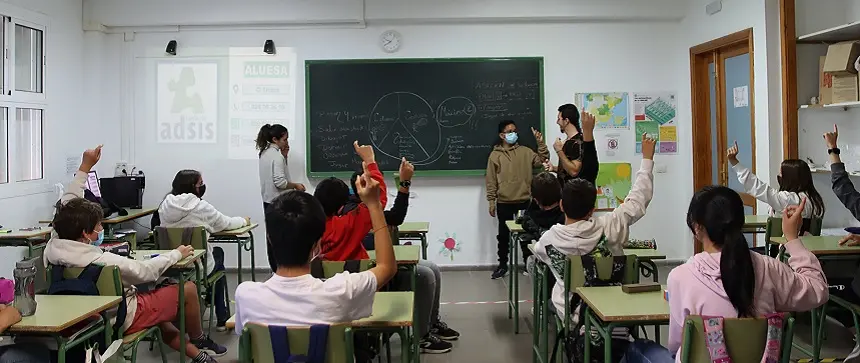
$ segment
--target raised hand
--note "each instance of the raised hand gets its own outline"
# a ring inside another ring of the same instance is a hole
[[[643,159],[653,160],[654,155],[656,150],[656,140],[647,136],[647,133],[643,133],[641,138]]]
[[[583,111],[582,110],[580,117],[581,126],[584,132],[585,131],[593,131],[596,123],[595,116],[587,112]]]
[[[729,162],[733,165],[737,165],[739,162],[737,158],[737,156],[739,152],[739,148],[737,142],[735,141],[732,147],[730,147],[727,151],[727,157]]]
[[[354,141],[354,146],[356,154],[361,158],[364,163],[370,164],[375,162],[375,155],[374,151],[372,147],[368,145],[359,145],[358,141]]]
[[[362,202],[366,204],[366,205],[379,204],[379,195],[380,193],[379,182],[370,177],[370,173],[367,167],[368,163],[362,162],[364,173],[356,179],[356,190]]]
[[[806,198],[802,198],[800,204],[796,206],[789,206],[783,210],[782,219],[783,234],[787,241],[791,241],[796,239],[799,237],[799,233],[803,220],[802,213],[807,200]]]
[[[414,173],[414,166],[403,156],[399,169],[399,174],[401,181],[410,181]]]
[[[837,148],[838,131],[838,127],[834,124],[832,132],[828,132],[822,135],[825,140],[826,144],[829,149]]]
[[[544,170],[548,172],[556,172],[557,170],[555,166],[549,161],[551,160],[547,160],[543,162],[543,164]]]
[[[98,145],[96,148],[87,150],[83,153],[82,160],[80,167],[80,171],[88,172],[95,166],[100,159],[102,149],[102,145]]]
[[[543,141],[543,137],[541,132],[533,127],[532,126],[531,130],[538,144],[541,144]]]

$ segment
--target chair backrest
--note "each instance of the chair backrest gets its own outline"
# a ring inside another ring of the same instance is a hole
[[[768,219],[765,231],[765,241],[769,241],[771,237],[779,237],[783,236],[782,223],[782,218],[774,217],[767,218]],[[803,222],[802,230],[814,236],[819,236],[821,232],[823,222],[822,218],[814,217],[812,218],[805,218]]]
[[[733,362],[760,362],[766,346],[768,326],[766,318],[726,318],[723,330],[726,348]],[[703,320],[701,316],[688,316],[685,323],[681,362],[686,363],[711,363],[705,339]],[[795,320],[791,317],[787,317],[784,323],[781,347],[780,362],[789,362],[793,335],[793,325]]]
[[[206,231],[202,226],[185,228],[181,227],[163,227],[159,226],[154,229],[154,238],[157,248],[163,250],[171,250],[176,248],[181,245],[189,245],[195,249],[206,249],[208,241],[207,240]]]
[[[240,362],[247,363],[281,363],[274,360],[273,346],[285,342],[273,342],[267,325],[249,323],[244,326],[239,345],[239,354]],[[333,325],[329,328],[325,363],[334,363],[353,362],[353,336],[351,328],[346,325]],[[293,354],[307,354],[310,340],[310,327],[289,327],[287,331],[290,351]]]
[[[328,279],[339,273],[343,272],[347,269],[348,265],[351,266],[350,272],[362,272],[367,270],[373,266],[370,260],[338,261],[324,261],[316,260],[311,263],[312,276],[319,278]],[[319,273],[320,269],[322,272],[321,276]]]
[[[96,283],[96,287],[97,287],[101,296],[123,296],[123,290],[118,266],[113,265],[103,267],[100,275]],[[71,279],[77,278],[83,270],[83,268],[71,267],[66,267],[63,272],[64,278]],[[49,264],[47,274],[49,277],[53,267]],[[49,288],[51,283],[50,279],[48,279]]]
[[[565,287],[567,291],[574,291],[576,288],[585,286],[585,277],[582,256],[568,255],[565,268]],[[625,260],[624,276],[622,284],[630,284],[638,282],[639,272],[635,255],[625,255],[626,261]],[[595,262],[598,272],[598,278],[607,279],[610,277],[615,256],[608,256],[604,257],[595,257]]]

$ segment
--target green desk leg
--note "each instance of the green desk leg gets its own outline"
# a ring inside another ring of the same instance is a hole
[[[532,350],[534,362],[547,363],[548,355],[548,329],[547,325],[548,319],[548,310],[547,303],[548,299],[547,274],[547,267],[542,263],[536,263],[534,273],[535,279],[533,289],[533,298],[534,302],[533,307],[533,343]]]
[[[592,335],[590,334],[591,328],[591,314],[589,306],[586,304],[582,304],[582,308],[584,312],[584,319],[585,317],[584,325],[584,329],[586,336],[586,340],[584,346],[584,362],[591,362],[591,346],[592,342],[591,339]]]
[[[532,342],[532,362],[540,362],[536,348],[538,341],[538,332],[540,316],[539,315],[539,298],[541,282],[542,278],[541,274],[534,270],[533,283],[533,306],[532,310],[533,314],[533,326],[532,333],[533,337]]]
[[[236,239],[237,249],[237,265],[238,263],[237,276],[238,280],[237,285],[242,283],[243,281],[243,243],[241,239]]]
[[[427,234],[428,233],[424,232],[420,234],[421,238],[422,248],[422,259],[427,259],[427,251],[428,245]]]
[[[413,359],[414,363],[420,363],[420,337],[416,336],[420,330],[419,329],[417,315],[415,315],[419,312],[415,309],[413,309],[413,327],[411,331],[411,339],[412,345]],[[411,266],[411,278],[412,292],[416,291],[417,285],[417,264]]]
[[[53,336],[57,343],[58,347],[58,363],[66,363],[66,355],[67,351],[87,341],[99,333],[105,331],[106,327],[106,321],[100,313],[98,320],[98,325],[91,329],[87,332],[80,335],[71,340],[66,340],[66,338],[61,335],[55,335]]]
[[[178,287],[179,301],[179,310],[178,315],[179,322],[180,340],[179,351],[180,363],[184,363],[186,356],[185,352],[186,340],[186,336],[185,301],[184,292],[185,276],[182,270],[179,273],[179,283]]]
[[[518,318],[519,314],[518,287],[518,246],[519,242],[517,241],[518,233],[510,232],[509,255],[509,301],[508,309],[509,317],[514,319],[514,331],[517,335],[519,331],[519,322]]]

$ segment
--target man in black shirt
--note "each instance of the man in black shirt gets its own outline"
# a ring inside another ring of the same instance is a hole
[[[559,181],[562,186],[569,180],[577,178],[583,179],[595,184],[599,166],[593,132],[595,125],[595,117],[583,111],[581,115],[574,104],[565,104],[558,108],[557,124],[567,137],[566,141],[559,138],[553,145],[559,159],[558,167],[547,163],[545,166],[547,170],[557,172]],[[578,124],[582,121],[582,127]]]

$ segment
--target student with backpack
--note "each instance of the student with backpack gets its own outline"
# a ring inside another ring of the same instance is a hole
[[[694,236],[702,245],[704,251],[695,255],[686,263],[672,270],[668,277],[669,310],[670,314],[668,349],[649,341],[639,341],[631,345],[627,358],[627,363],[648,362],[680,362],[683,327],[688,315],[698,315],[729,318],[747,318],[762,317],[772,313],[808,311],[825,303],[829,299],[827,281],[816,257],[806,249],[799,237],[806,201],[804,197],[798,206],[784,207],[782,214],[782,227],[787,243],[783,245],[790,256],[787,264],[773,258],[749,250],[743,233],[744,207],[739,193],[723,186],[708,186],[697,192],[691,200],[687,215],[687,224]]]
[[[137,293],[134,285],[154,282],[169,268],[177,262],[193,253],[193,247],[182,246],[168,253],[157,256],[149,260],[140,261],[102,251],[99,247],[104,237],[104,230],[101,224],[103,213],[100,206],[83,198],[84,186],[88,173],[101,157],[101,146],[84,152],[79,170],[72,181],[67,187],[53,221],[54,232],[44,251],[44,263],[61,266],[85,268],[91,264],[114,265],[119,268],[123,281],[127,310],[123,327],[125,334],[130,334],[158,325],[167,344],[171,347],[184,353],[196,363],[213,363],[217,361],[211,356],[220,356],[228,352],[226,348],[217,344],[203,333],[199,301],[196,286],[191,281],[184,285],[185,305],[185,321],[190,338],[185,347],[180,347],[179,330],[172,324],[178,317],[179,290],[177,285],[168,286],[144,293]]]
[[[528,263],[528,259],[533,255],[528,248],[528,244],[532,243],[540,239],[540,237],[554,225],[559,224],[563,224],[565,220],[565,216],[560,207],[562,189],[556,176],[549,172],[542,172],[535,176],[532,181],[530,191],[532,199],[521,217],[518,221],[521,225],[524,232],[519,235],[519,243],[522,251],[524,263]],[[526,270],[522,273],[527,274]]]

